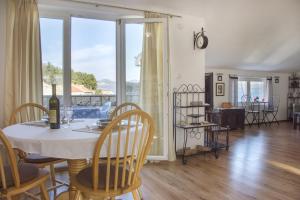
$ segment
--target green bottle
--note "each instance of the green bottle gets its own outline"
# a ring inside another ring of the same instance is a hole
[[[52,84],[52,95],[50,99],[49,100],[49,118],[50,128],[53,129],[59,129],[60,127],[60,105],[59,100],[56,95],[56,84]]]

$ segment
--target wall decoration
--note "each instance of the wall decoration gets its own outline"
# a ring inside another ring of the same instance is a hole
[[[224,96],[225,94],[225,84],[223,83],[216,83],[216,96]]]
[[[218,81],[222,81],[222,75],[218,75],[217,79]]]
[[[279,83],[279,77],[277,75],[275,78],[275,83]]]
[[[198,48],[199,49],[205,49],[208,45],[208,38],[205,34],[204,36],[204,30],[202,26],[202,30],[200,32],[196,33],[194,31],[194,49]]]

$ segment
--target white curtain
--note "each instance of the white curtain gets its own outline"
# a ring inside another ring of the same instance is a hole
[[[155,134],[153,143],[150,154],[153,155],[162,155],[163,151],[163,110],[163,29],[162,24],[158,23],[145,23],[144,28],[142,59],[140,79],[140,104],[143,109],[151,115],[154,120],[155,124]],[[145,18],[156,18],[161,16],[158,14],[150,13],[145,13]]]
[[[238,78],[237,76],[229,75],[229,102],[231,102],[233,106],[237,107],[238,105]]]
[[[4,80],[5,70],[4,72],[5,67],[5,63],[6,53],[5,49],[6,31],[6,18],[7,4],[7,0],[0,0],[0,128],[3,128],[4,124],[4,114],[3,116],[4,110]]]
[[[9,0],[8,3],[6,27],[6,54],[5,77],[5,85],[4,92],[5,96],[4,100],[5,108],[4,114],[6,123],[7,125],[12,112],[16,107],[24,103],[29,102],[42,103],[42,82],[40,36],[39,17],[37,4],[35,0]]]

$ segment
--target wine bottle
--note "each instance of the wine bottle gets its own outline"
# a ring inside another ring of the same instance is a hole
[[[60,127],[60,105],[59,100],[56,95],[56,84],[52,84],[52,95],[50,99],[49,100],[49,118],[50,128],[53,129],[59,129]]]

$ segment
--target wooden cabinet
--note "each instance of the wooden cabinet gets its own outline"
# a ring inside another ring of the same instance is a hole
[[[229,126],[231,130],[238,129],[244,129],[245,115],[245,109],[243,108],[220,108],[212,112],[211,113],[211,120],[212,122],[220,124],[222,127],[226,127]]]

